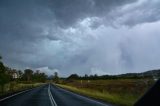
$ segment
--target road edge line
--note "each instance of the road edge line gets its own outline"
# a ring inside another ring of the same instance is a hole
[[[74,95],[78,96],[82,98],[89,99],[87,100],[92,101],[105,106],[113,106],[115,105],[107,104],[106,104],[93,98],[88,97],[84,95],[79,94],[75,92],[69,90],[58,86],[59,85],[52,84],[54,85],[58,88],[66,92],[68,92]]]
[[[38,87],[33,87],[35,88],[32,88],[25,90],[22,91],[11,95],[4,98],[0,99],[0,103],[1,102],[5,100],[13,97],[26,92],[34,89]],[[42,86],[37,86],[40,87]]]
[[[0,99],[0,103],[1,102],[5,100],[18,95],[31,90],[33,89],[27,89],[29,90],[22,91],[17,93],[4,98]]]

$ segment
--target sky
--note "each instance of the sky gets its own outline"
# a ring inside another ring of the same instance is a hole
[[[30,68],[34,70],[40,70],[50,75],[57,71],[62,76],[67,76],[74,73],[81,75],[88,74],[96,74],[100,75],[109,74],[116,74],[141,72],[160,68],[160,4],[160,0],[0,0],[0,54],[3,58],[3,62],[10,67],[23,70],[27,68]]]

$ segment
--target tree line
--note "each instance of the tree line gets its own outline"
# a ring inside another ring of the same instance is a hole
[[[77,74],[71,74],[68,78],[67,76],[66,80],[100,80],[115,79],[145,79],[143,78],[150,79],[155,79],[153,78],[159,79],[160,77],[160,69],[156,69],[158,70],[152,70],[140,73],[129,73],[117,75],[102,75],[98,76],[97,74],[91,75],[89,75],[85,74],[84,76],[80,76]]]
[[[24,71],[13,69],[10,68],[4,65],[2,61],[2,57],[0,55],[0,83],[1,91],[3,91],[5,84],[15,81],[18,82],[28,83],[41,82],[45,82],[47,80],[48,76],[44,73],[39,71],[40,70],[34,71],[30,69],[25,69]]]

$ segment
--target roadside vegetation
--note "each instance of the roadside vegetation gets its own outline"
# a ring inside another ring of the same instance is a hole
[[[153,85],[155,81],[154,82],[153,78],[143,78],[145,77],[139,78],[129,78],[131,79],[124,77],[118,78],[112,77],[112,80],[111,78],[101,79],[101,76],[93,75],[95,76],[89,76],[85,75],[84,77],[79,77],[78,75],[74,74],[73,74],[66,79],[59,82],[58,86],[69,90],[86,96],[97,99],[102,101],[120,106],[133,106],[134,104],[147,90],[149,88]],[[90,78],[91,77],[93,78]]]
[[[13,69],[10,68],[4,65],[2,61],[2,57],[0,57],[0,96],[8,95],[9,94],[23,90],[36,87],[41,85],[45,83],[48,77],[45,73],[42,73],[38,70],[34,72],[33,70],[29,69],[25,69],[24,71]]]
[[[2,95],[2,97],[6,95],[9,95],[13,93],[25,90],[37,87],[42,85],[45,83],[33,83],[27,84],[23,83],[12,82],[5,84],[3,92],[1,90],[0,94],[0,98]]]
[[[66,78],[61,78],[59,77],[57,72],[56,72],[52,75],[48,77],[45,73],[43,73],[38,70],[32,71],[34,70],[29,69],[21,70],[12,69],[4,65],[2,61],[2,57],[0,57],[0,98],[6,95],[12,94],[12,93],[27,89],[36,87],[46,83],[51,83],[57,84],[57,86],[64,88],[69,90],[89,97],[94,98],[107,103],[115,104],[119,106],[132,106],[147,90],[149,88],[153,85],[158,78],[160,78],[160,70],[153,70],[141,73],[130,73],[118,75],[105,75],[99,76],[95,74],[96,75],[90,75],[78,76],[77,74],[73,74]]]

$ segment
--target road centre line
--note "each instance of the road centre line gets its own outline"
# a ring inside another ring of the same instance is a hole
[[[48,92],[49,98],[51,102],[51,105],[53,106],[57,106],[57,105],[51,93],[50,88],[50,83],[48,87]]]

